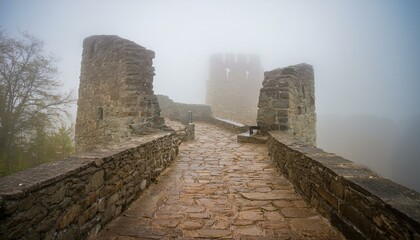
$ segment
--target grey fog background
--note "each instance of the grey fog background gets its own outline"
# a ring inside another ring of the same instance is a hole
[[[45,49],[61,60],[57,63],[65,89],[77,90],[79,82],[82,42],[85,37],[97,34],[114,34],[131,40],[156,52],[154,88],[156,93],[168,95],[176,101],[190,103],[204,103],[206,82],[208,75],[208,56],[214,53],[251,53],[260,55],[264,70],[305,62],[313,65],[315,70],[316,100],[318,119],[318,146],[327,151],[334,152],[351,160],[370,167],[384,176],[420,191],[420,5],[419,1],[358,0],[352,1],[252,1],[218,0],[172,1],[80,1],[24,1],[0,0],[0,26],[10,34],[17,35],[19,31],[27,31],[45,41]],[[75,119],[75,106],[72,111]]]

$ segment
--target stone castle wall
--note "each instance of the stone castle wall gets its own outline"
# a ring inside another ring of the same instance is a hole
[[[291,133],[306,143],[316,145],[316,124],[315,101],[314,78],[314,72],[312,66],[307,64],[300,64],[265,72],[264,77],[263,86],[260,92],[258,107],[257,125],[261,127],[261,132],[264,134],[271,130],[281,130]]]
[[[146,134],[163,127],[165,121],[160,115],[159,105],[153,90],[153,82],[154,70],[152,63],[155,53],[131,41],[115,36],[101,35],[86,38],[83,43],[83,49],[79,91],[78,107],[76,123],[76,148],[78,152],[82,152],[98,148],[111,143],[118,143],[131,138],[133,135]]]
[[[280,131],[271,131],[269,134],[268,147],[270,158],[279,169],[293,184],[295,188],[305,199],[311,205],[315,208],[349,239],[420,239],[420,194],[396,183],[381,177],[369,169],[358,165],[337,155],[325,152],[321,149],[307,145],[297,139],[293,135]]]
[[[315,147],[316,141],[316,125],[314,83],[314,74],[312,66],[305,64],[299,64],[266,72],[259,98],[257,123],[261,128],[261,132],[269,135],[268,144],[270,157],[280,170],[293,184],[296,190],[302,194],[306,201],[314,207],[349,239],[415,239],[420,238],[420,194],[379,176],[367,168]]]
[[[155,178],[177,157],[179,140],[175,133],[165,133],[161,132],[128,141],[118,146],[78,156],[53,163],[41,165],[15,174],[0,178],[0,239],[93,239],[97,232],[108,222],[120,214],[132,201],[136,199]]]
[[[235,121],[243,124],[254,125],[257,111],[258,96],[263,74],[259,56],[255,55],[233,54],[217,54],[210,57],[210,71],[207,86],[206,104],[211,106],[214,116]]]
[[[157,95],[161,109],[161,115],[171,120],[176,121],[182,122],[183,124],[187,124],[187,115],[190,110],[193,114],[193,121],[202,121],[211,123],[229,131],[240,133],[244,132],[248,130],[248,126],[235,122],[225,119],[213,117],[212,110],[210,106],[202,104],[187,104],[175,102],[167,96],[163,95]]]
[[[161,129],[169,130],[164,124],[164,120],[160,115],[160,110],[157,98],[153,92],[153,80],[154,70],[152,63],[154,53],[128,40],[115,36],[93,36],[85,39],[83,45],[83,54],[79,93],[76,132],[76,144],[79,156],[49,164],[45,164],[0,179],[0,239],[93,239],[98,231],[108,222],[117,216],[177,157],[180,140],[175,132],[165,132]]]
[[[188,104],[175,102],[167,96],[163,95],[157,95],[159,103],[161,110],[161,114],[162,116],[174,121],[178,121],[184,124],[188,124],[187,119],[188,112],[192,111],[193,117],[193,121],[212,121],[213,117],[212,114],[212,110],[210,106],[202,104]]]

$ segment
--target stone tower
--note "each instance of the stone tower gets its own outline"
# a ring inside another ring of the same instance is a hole
[[[313,66],[306,64],[299,64],[282,68],[276,69],[264,73],[263,87],[260,91],[258,110],[257,123],[261,128],[261,133],[266,133],[271,130],[282,130],[294,134],[297,138],[310,145],[316,145],[316,124],[315,101],[314,74]]]
[[[152,62],[155,53],[131,41],[113,35],[99,35],[86,38],[83,43],[83,49],[80,80],[77,116],[76,123],[76,152],[82,152],[125,140],[135,135],[147,134],[164,127],[164,120],[160,115],[160,110],[158,102],[153,90],[153,83],[154,69]]]
[[[255,125],[255,120],[257,112],[257,107],[259,91],[263,76],[263,71],[261,65],[259,56],[255,55],[233,54],[217,54],[210,57],[210,68],[209,79],[207,83],[207,87],[206,104],[211,105],[214,116],[231,120],[250,125]]]

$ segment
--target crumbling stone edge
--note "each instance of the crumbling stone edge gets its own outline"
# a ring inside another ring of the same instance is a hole
[[[296,190],[301,193],[307,202],[315,208],[349,239],[420,239],[420,194],[401,185],[379,176],[367,168],[358,165],[337,155],[325,152],[321,149],[307,145],[280,131],[269,131],[268,149],[270,157],[277,167],[293,184]]]
[[[249,130],[247,125],[242,125],[244,124],[239,123],[229,120],[221,118],[214,117],[214,118],[208,120],[208,122],[220,127],[229,131],[237,134],[245,132]]]
[[[209,105],[199,104],[188,104],[176,102],[171,99],[167,96],[163,95],[157,95],[157,96],[161,110],[161,115],[171,120],[180,122],[185,125],[188,125],[188,121],[187,118],[188,112],[192,113],[193,122],[197,121],[201,121],[213,124],[224,129],[238,134],[239,133],[248,132],[248,126],[234,121],[213,116],[212,109]],[[181,140],[183,137],[181,135]]]
[[[161,111],[160,115],[171,120],[180,122],[185,125],[189,124],[188,117],[188,112],[192,112],[192,118],[193,122],[198,121],[210,121],[213,117],[212,110],[210,106],[202,104],[188,104],[176,102],[171,99],[167,96],[158,94],[157,97]]]
[[[0,239],[92,239],[105,224],[116,217],[134,200],[144,191],[147,187],[178,155],[179,140],[174,132],[162,132],[127,142],[121,147],[89,153],[49,164],[45,164],[0,179]]]

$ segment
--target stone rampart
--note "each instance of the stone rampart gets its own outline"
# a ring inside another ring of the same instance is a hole
[[[210,106],[202,104],[188,104],[175,102],[167,96],[163,95],[157,95],[157,96],[161,111],[161,115],[171,120],[180,122],[187,125],[187,120],[188,112],[191,111],[193,115],[193,121],[209,121],[213,118],[212,114],[212,110]]]
[[[316,145],[316,124],[315,101],[314,76],[314,71],[311,65],[305,64],[300,64],[272,70],[264,73],[264,77],[263,86],[260,91],[258,107],[257,125],[261,127],[261,132],[264,134],[271,130],[280,130],[291,133],[303,141],[309,144]]]
[[[92,239],[105,224],[118,215],[175,159],[178,153],[178,139],[174,133],[163,132],[137,138],[126,142],[122,146],[118,145],[54,163],[41,165],[0,179],[0,239]]]
[[[313,206],[349,239],[420,239],[420,194],[414,191],[379,176],[367,168],[358,165],[346,159],[305,144],[289,134],[278,131],[271,131],[269,135],[268,147],[270,157],[284,175],[291,180],[298,192]]]

